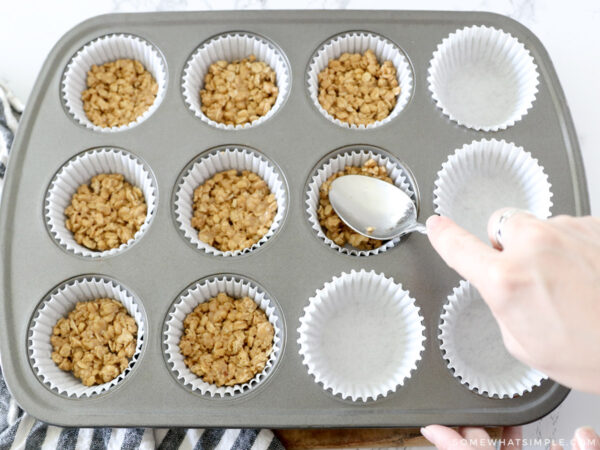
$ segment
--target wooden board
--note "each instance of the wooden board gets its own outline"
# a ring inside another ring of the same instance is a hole
[[[299,450],[331,448],[376,447],[392,447],[425,446],[432,445],[420,433],[419,428],[370,428],[368,429],[295,429],[275,430],[276,435],[287,450]],[[502,433],[502,427],[490,427],[485,429],[492,439],[498,439]]]

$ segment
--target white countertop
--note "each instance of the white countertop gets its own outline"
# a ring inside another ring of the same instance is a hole
[[[420,9],[492,11],[510,16],[530,28],[540,39],[547,49],[553,61],[567,98],[578,135],[588,180],[592,212],[600,216],[600,83],[597,78],[600,72],[600,1],[596,0],[480,0],[309,0],[304,2],[291,0],[128,0],[98,0],[91,2],[76,0],[38,1],[12,1],[3,2],[0,20],[0,81],[9,87],[21,100],[26,101],[46,56],[52,47],[67,30],[87,18],[103,13],[178,10],[235,9]],[[531,439],[570,439],[576,426],[590,425],[600,432],[600,397],[573,392],[557,410],[540,421],[526,426],[525,437]],[[547,448],[548,442],[531,447]]]

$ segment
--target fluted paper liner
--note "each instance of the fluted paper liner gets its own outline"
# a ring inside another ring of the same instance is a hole
[[[65,282],[48,294],[38,307],[31,322],[28,337],[28,349],[33,370],[45,385],[58,394],[78,398],[95,396],[108,390],[120,383],[126,378],[133,368],[140,355],[145,337],[145,325],[140,302],[134,295],[116,281],[99,275],[84,276]],[[138,328],[136,350],[127,368],[117,377],[109,382],[93,386],[86,386],[70,372],[63,371],[51,359],[53,349],[50,339],[53,334],[53,329],[59,319],[66,317],[75,307],[76,303],[95,300],[101,298],[109,298],[119,301],[127,310],[136,322]]]
[[[359,31],[353,31],[336,36],[320,46],[311,60],[307,74],[307,84],[309,95],[318,111],[330,121],[345,128],[356,129],[370,129],[386,124],[395,118],[406,106],[412,94],[413,86],[413,73],[407,59],[399,47],[388,39],[374,33]],[[380,65],[387,60],[391,61],[395,67],[400,88],[400,93],[396,99],[396,105],[387,117],[382,120],[366,125],[349,124],[333,117],[322,107],[318,100],[319,92],[318,75],[327,67],[330,60],[339,58],[343,53],[364,53],[369,49],[373,51]]]
[[[153,45],[137,36],[126,34],[112,34],[100,37],[88,43],[74,55],[68,64],[63,75],[61,87],[62,98],[66,109],[81,125],[98,132],[111,132],[129,129],[139,124],[148,118],[159,106],[165,95],[167,84],[167,74],[166,65],[162,57]],[[88,119],[83,108],[82,94],[87,88],[87,74],[93,65],[101,65],[118,59],[131,59],[139,61],[153,77],[158,85],[157,95],[152,105],[135,120],[126,125],[111,127],[101,127],[94,124]]]
[[[253,251],[265,243],[275,233],[285,217],[287,205],[287,194],[283,177],[275,165],[264,156],[250,149],[235,148],[225,148],[200,157],[195,163],[180,176],[177,182],[174,203],[174,213],[176,221],[185,238],[199,249],[211,254],[221,256],[236,256]],[[251,247],[240,250],[223,252],[199,239],[197,230],[192,226],[191,221],[193,217],[193,200],[194,190],[216,174],[230,169],[235,169],[239,171],[248,170],[260,176],[267,184],[271,192],[275,196],[278,208],[272,224],[267,233],[255,244]]]
[[[272,371],[281,352],[283,341],[283,332],[274,302],[264,290],[253,282],[241,276],[221,276],[202,280],[194,284],[178,297],[171,309],[165,321],[163,340],[167,362],[179,382],[194,391],[213,397],[227,397],[236,396],[249,391],[262,384]],[[200,304],[206,302],[223,292],[235,299],[250,297],[265,313],[274,330],[273,346],[269,358],[263,371],[246,383],[237,385],[220,387],[206,382],[190,371],[184,362],[184,358],[180,351],[179,344],[184,331],[184,319]]]
[[[538,91],[538,76],[537,67],[532,56],[522,43],[508,33],[491,27],[481,26],[471,26],[456,31],[444,39],[433,54],[428,73],[429,89],[435,102],[445,115],[460,125],[477,130],[488,131],[496,131],[505,129],[521,119],[532,106]]]
[[[245,129],[259,125],[274,115],[281,107],[289,93],[291,81],[291,70],[283,53],[269,40],[260,36],[246,32],[233,32],[217,36],[200,45],[187,62],[184,70],[182,82],[182,91],[185,102],[195,115],[208,124],[217,128],[226,130]],[[214,121],[205,115],[201,109],[200,91],[203,89],[205,77],[208,72],[210,66],[220,60],[231,62],[244,59],[253,54],[258,61],[264,62],[275,71],[278,94],[276,101],[268,112],[254,121],[249,123],[237,125],[228,125]]]
[[[69,161],[60,169],[51,182],[46,193],[44,211],[47,228],[52,236],[64,249],[77,255],[92,258],[97,258],[114,255],[121,252],[140,239],[149,227],[155,213],[158,195],[156,182],[150,170],[145,163],[130,153],[120,149],[112,148],[103,148],[88,151],[78,155]],[[103,173],[115,173],[122,174],[129,183],[141,189],[144,196],[147,208],[146,219],[132,239],[118,247],[104,251],[97,251],[91,250],[77,243],[72,232],[67,229],[65,210],[70,204],[73,196],[81,184],[89,184],[94,176]]]
[[[416,202],[415,195],[408,182],[404,170],[385,154],[367,148],[359,150],[353,150],[339,154],[318,168],[311,178],[307,188],[305,203],[309,221],[312,229],[316,232],[318,237],[331,247],[342,253],[357,256],[366,256],[378,254],[391,248],[401,241],[399,237],[387,241],[383,241],[380,247],[370,250],[360,250],[348,244],[342,248],[326,236],[319,222],[318,211],[321,185],[329,178],[336,173],[344,170],[345,166],[353,166],[360,167],[370,159],[374,159],[379,166],[385,166],[389,177],[393,180],[394,184],[405,192]]]
[[[514,207],[528,211],[540,218],[549,218],[552,204],[551,186],[542,166],[527,152],[513,143],[493,139],[472,142],[455,151],[442,166],[435,183],[434,200],[436,213],[450,218],[485,242],[489,242],[487,231],[487,224],[492,212],[504,207]]]
[[[518,396],[530,391],[547,378],[544,374],[523,364],[510,355],[504,346],[500,330],[489,308],[476,289],[469,282],[461,281],[459,287],[455,288],[444,307],[441,317],[440,331],[441,347],[449,367],[457,378],[470,389],[482,395],[501,398]]]
[[[311,298],[300,320],[299,335],[300,352],[304,364],[317,383],[334,394],[353,401],[375,400],[397,390],[417,367],[417,363],[421,358],[425,342],[423,318],[409,293],[391,279],[371,271],[362,270],[358,272],[343,273],[329,282]]]

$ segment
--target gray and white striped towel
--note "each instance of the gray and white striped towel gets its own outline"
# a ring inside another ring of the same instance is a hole
[[[88,449],[92,450],[111,449],[161,449],[168,450],[181,449],[224,450],[230,449],[241,450],[250,449],[255,450],[283,450],[283,446],[270,430],[248,429],[190,429],[178,428],[166,429],[124,428],[114,429],[108,428],[84,429],[55,427],[36,420],[20,409],[8,391],[0,368],[0,450],[9,449],[46,449],[77,450]],[[2,190],[10,150],[23,108],[22,104],[0,84],[0,194]]]

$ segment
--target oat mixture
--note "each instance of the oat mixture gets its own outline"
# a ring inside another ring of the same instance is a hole
[[[83,107],[86,115],[93,124],[102,127],[112,127],[125,125],[134,121],[140,116],[154,103],[158,90],[158,84],[152,76],[139,61],[128,59],[120,59],[98,66],[94,64],[87,74],[87,88],[82,94]]]
[[[122,304],[115,300],[107,298],[102,298],[87,302],[78,302],[74,310],[70,312],[66,318],[61,318],[54,327],[50,340],[53,348],[52,359],[62,371],[71,371],[86,387],[111,381],[125,370],[135,352],[137,339],[137,324]]]
[[[393,63],[389,60],[380,65],[373,51],[369,49],[364,54],[356,53],[344,53],[337,59],[329,60],[328,67],[318,74],[319,90],[318,100],[322,107],[333,117],[347,123],[357,125],[367,125],[385,119],[395,107],[397,97],[400,92],[400,88]]]
[[[275,71],[267,64],[261,61],[257,61],[253,54],[243,60],[230,62],[220,60],[210,66],[204,80],[204,88],[200,91],[201,110],[208,117],[217,122],[229,125],[241,125],[252,122],[267,114],[276,101],[278,93]]]
[[[92,178],[90,185],[81,185],[73,196],[70,204],[65,211],[67,229],[72,232],[77,243],[86,247],[91,250],[103,251],[118,247],[132,239],[146,219],[146,204],[142,191],[124,180],[124,176],[120,174],[101,174]]]
[[[195,189],[193,197],[193,217],[191,221],[192,226],[197,230],[199,239],[221,251],[234,251],[249,248],[260,240],[270,229],[277,211],[277,203],[275,195],[271,193],[266,182],[255,173],[248,171],[229,170],[217,174]]]
[[[257,374],[263,371],[270,355],[273,344],[274,330],[266,315],[250,297],[234,299],[222,292],[215,297],[197,306],[184,320],[184,333],[179,344],[185,363],[193,373],[202,378],[206,382],[220,386],[230,386],[248,382]]]
[[[366,237],[354,231],[345,224],[334,211],[330,203],[328,196],[331,184],[336,178],[346,175],[364,175],[374,177],[390,183],[394,181],[389,177],[385,166],[378,166],[374,159],[369,159],[362,167],[346,166],[343,171],[338,172],[334,174],[324,182],[320,188],[320,196],[318,209],[317,211],[320,224],[327,237],[341,247],[347,243],[360,250],[371,250],[380,247],[383,241]]]

